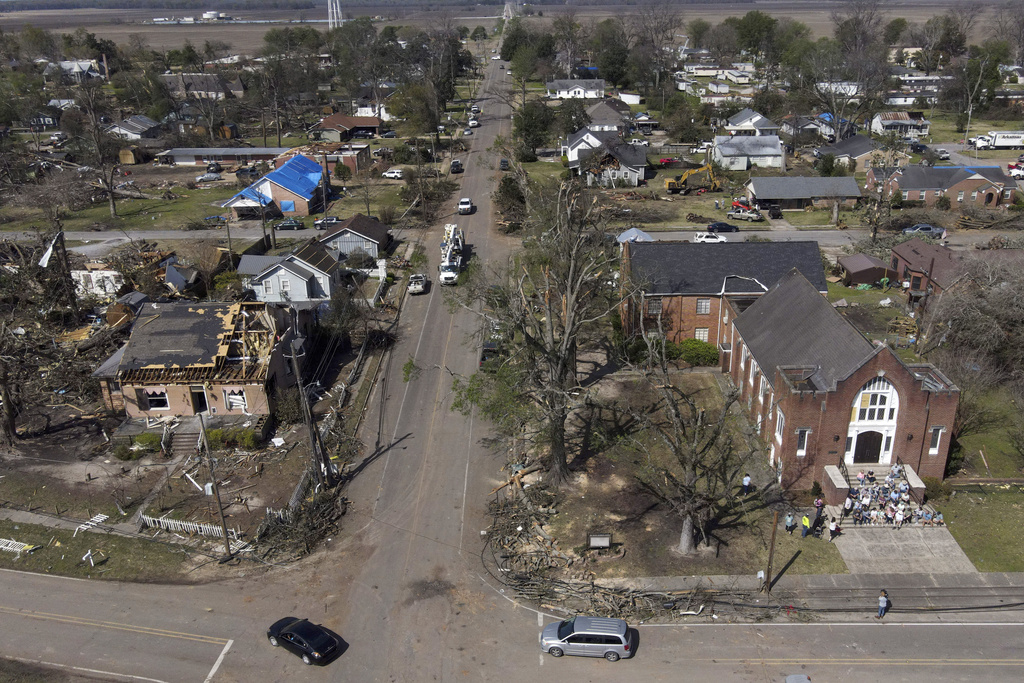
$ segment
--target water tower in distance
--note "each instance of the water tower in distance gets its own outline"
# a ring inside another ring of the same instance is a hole
[[[341,10],[341,0],[328,0],[328,28],[331,29],[339,28],[343,22],[343,18]]]

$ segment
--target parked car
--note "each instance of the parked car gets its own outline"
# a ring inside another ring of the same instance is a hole
[[[403,170],[399,168],[391,168],[383,173],[382,177],[390,179],[403,179]]]
[[[397,138],[397,132],[393,130],[387,131],[381,134],[380,138],[391,139]]]
[[[468,123],[469,127],[473,128],[481,126],[478,120],[474,118],[471,119],[469,119]]]
[[[712,222],[706,227],[707,232],[714,233],[737,232],[740,230],[737,226],[724,222]]]
[[[1009,170],[1009,174],[1012,178],[1017,179],[1024,179],[1024,168],[1019,167],[1013,168]]]
[[[213,161],[208,164],[206,169],[208,173],[220,173],[223,171],[223,167],[219,162]]]
[[[260,172],[255,166],[243,166],[235,171],[236,178],[246,181],[251,181],[260,177]]]
[[[613,662],[623,658],[632,658],[636,648],[635,636],[624,620],[598,617],[576,616],[563,621],[551,623],[544,627],[541,636],[541,650],[557,658],[566,655],[601,657]]]
[[[492,62],[493,61],[500,61],[501,57],[499,55],[495,55],[491,57]]]
[[[458,213],[464,215],[473,213],[473,204],[471,199],[467,198],[461,198],[458,204],[458,208],[457,209]]]
[[[694,243],[723,243],[728,241],[726,237],[717,233],[707,232],[696,232],[694,235]]]
[[[650,145],[649,141],[642,138],[633,138],[628,142],[632,145],[637,146],[642,146],[646,147]]]
[[[426,292],[427,286],[427,281],[426,274],[413,274],[409,276],[407,290],[410,295],[415,294],[421,294]]]
[[[475,104],[471,106],[471,113],[475,114],[479,114],[481,111],[479,106]]]
[[[486,370],[490,367],[487,362],[499,358],[504,354],[500,340],[492,337],[483,341],[479,362],[479,368]]]
[[[499,164],[499,168],[501,171],[505,171],[509,170],[509,160],[506,158],[501,158]]]
[[[276,226],[276,230],[301,230],[305,228],[303,221],[299,218],[291,217],[292,218],[287,218],[279,222]]]
[[[773,204],[767,207],[769,218],[774,219],[782,219],[783,215],[781,207],[775,204]]]
[[[755,222],[764,220],[762,215],[758,210],[747,208],[734,208],[727,213],[727,218]]]
[[[325,217],[315,220],[313,224],[315,229],[322,230],[330,228],[342,220],[336,216],[325,216]]]
[[[267,631],[267,639],[273,647],[282,647],[300,657],[305,664],[310,665],[316,664],[321,665],[328,663],[335,655],[339,654],[340,646],[339,639],[326,629],[307,620],[294,617],[286,617],[274,623]]]
[[[950,160],[950,153],[946,150],[942,148],[937,148],[935,152],[939,160]]]
[[[221,175],[217,173],[208,172],[196,177],[195,181],[198,183],[211,182],[217,181],[221,180]]]
[[[928,224],[922,223],[903,229],[903,234],[911,234],[917,236],[921,236],[930,237],[938,239],[945,239],[946,235],[946,230],[942,228]]]
[[[715,143],[707,141],[704,141],[690,148],[690,154],[702,154],[712,149]]]
[[[472,128],[465,128],[462,135],[466,136],[470,136],[474,134],[473,133]]]
[[[464,167],[462,161],[458,159],[452,159],[450,166],[450,172],[454,174],[464,172]]]
[[[357,130],[352,133],[352,138],[357,139],[374,139],[374,132],[367,130]]]

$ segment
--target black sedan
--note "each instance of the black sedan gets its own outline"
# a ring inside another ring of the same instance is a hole
[[[275,647],[280,646],[300,657],[305,664],[326,664],[334,656],[338,654],[340,644],[338,638],[321,626],[314,624],[307,620],[294,617],[286,617],[274,623],[267,631],[267,636],[271,645]]]
[[[299,218],[288,218],[283,220],[276,225],[276,230],[301,230],[305,228],[304,223]]]
[[[739,228],[737,226],[724,222],[713,222],[708,225],[706,229],[709,232],[715,233],[734,232],[739,232]]]

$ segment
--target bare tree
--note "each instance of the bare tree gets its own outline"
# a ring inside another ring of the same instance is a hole
[[[95,79],[86,81],[76,89],[76,100],[85,117],[82,133],[87,145],[90,161],[93,165],[93,172],[107,195],[111,218],[117,218],[116,195],[114,189],[121,142],[107,131],[108,125],[104,122],[106,114],[110,112],[111,107],[101,84]]]
[[[630,39],[632,55],[635,63],[646,64],[653,79],[653,88],[659,90],[662,75],[676,59],[673,49],[675,44],[675,34],[684,24],[683,14],[677,9],[677,5],[656,0],[639,4],[636,11],[628,15],[626,24]]]
[[[576,8],[568,4],[563,11],[555,18],[552,24],[552,30],[555,36],[558,49],[564,58],[563,69],[566,76],[572,76],[574,68],[579,60],[588,38],[585,28],[580,24]]]
[[[882,27],[885,17],[883,13],[884,3],[880,0],[846,0],[831,12],[835,37],[842,47],[842,52],[849,55],[865,55],[883,35]]]
[[[454,386],[459,407],[487,404],[484,413],[499,420],[512,411],[521,411],[527,405],[538,424],[536,445],[544,445],[549,457],[549,480],[556,486],[568,477],[567,421],[585,393],[577,371],[577,358],[581,348],[585,348],[596,325],[617,309],[618,301],[603,281],[611,269],[613,255],[607,248],[596,201],[587,199],[576,182],[564,182],[549,194],[542,195],[546,201],[541,208],[534,201],[534,237],[521,254],[508,265],[490,273],[479,271],[475,283],[452,294],[455,303],[479,312],[481,303],[510,345],[515,373],[508,381],[492,385],[490,396],[482,396],[479,383],[457,379]],[[506,400],[490,402],[495,396]]]
[[[681,518],[678,552],[685,555],[695,552],[697,536],[709,542],[713,524],[735,499],[737,486],[745,459],[737,452],[730,430],[729,412],[739,393],[734,389],[722,398],[721,405],[714,405],[713,396],[700,396],[687,393],[672,377],[662,336],[645,335],[649,364],[639,370],[654,402],[640,411],[630,409],[641,428],[633,442],[648,457],[636,476],[642,487]],[[654,457],[658,451],[667,452],[667,458]]]
[[[1021,64],[1024,59],[1024,13],[1021,0],[1011,0],[997,9],[995,17],[995,23],[997,35],[1009,43],[1013,53],[1015,64]]]

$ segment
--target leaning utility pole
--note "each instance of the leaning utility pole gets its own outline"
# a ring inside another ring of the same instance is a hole
[[[328,487],[333,486],[335,482],[332,464],[327,454],[317,429],[315,420],[301,376],[298,360],[298,348],[293,338],[291,345],[291,361],[299,393],[304,422],[307,428],[311,451],[312,465],[317,482]]]
[[[214,464],[207,437],[203,415],[199,413],[200,433],[200,451],[205,451],[212,484],[211,485],[215,498],[219,519],[223,534],[226,555],[220,562],[224,562],[232,558],[232,554],[229,537],[218,487],[217,480],[214,468]]]

